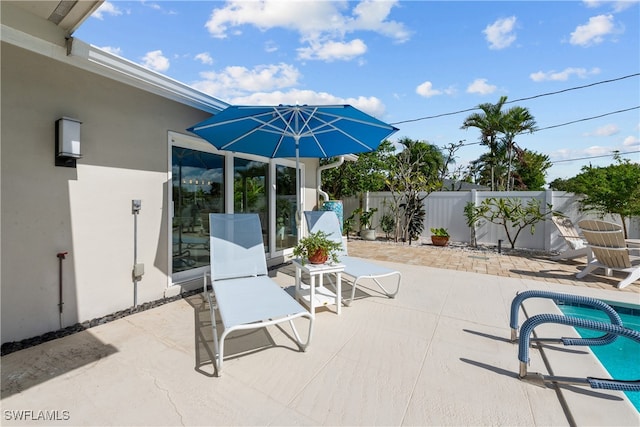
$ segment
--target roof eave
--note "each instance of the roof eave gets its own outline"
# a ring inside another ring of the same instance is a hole
[[[118,56],[86,43],[76,38],[70,37],[66,48],[21,31],[2,23],[0,31],[0,40],[42,55],[132,86],[198,109],[213,114],[225,109],[229,104],[194,88]]]

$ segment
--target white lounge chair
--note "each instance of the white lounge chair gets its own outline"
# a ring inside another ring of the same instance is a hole
[[[219,377],[222,371],[225,339],[232,331],[261,328],[284,322],[289,322],[299,349],[305,351],[311,339],[313,324],[313,316],[291,296],[268,276],[260,221],[257,214],[210,214],[210,244],[211,272],[205,274],[204,291],[209,303],[213,333],[216,372]],[[309,321],[309,329],[306,342],[302,341],[295,327],[293,320],[300,317],[306,317]],[[222,335],[218,338],[215,311],[218,311],[223,327]],[[211,282],[212,292],[207,287]]]
[[[387,268],[360,258],[348,256],[346,246],[346,242],[343,241],[338,217],[333,211],[305,211],[305,218],[309,232],[316,232],[321,230],[327,233],[332,240],[337,241],[343,244],[343,249],[338,256],[340,263],[345,265],[343,276],[349,276],[353,279],[351,297],[344,305],[350,305],[355,297],[356,288],[360,280],[365,279],[371,279],[378,285],[386,296],[393,299],[398,292],[401,280],[401,274],[399,271]],[[393,292],[387,291],[384,286],[380,283],[379,279],[392,276],[397,276],[397,283]]]
[[[576,278],[581,278],[599,268],[609,269],[615,271],[620,271],[628,274],[626,278],[619,282],[617,288],[623,288],[627,286],[640,278],[640,257],[630,257],[630,250],[627,246],[625,241],[623,232],[618,224],[596,220],[583,220],[578,223],[594,255],[594,259],[590,260],[584,270],[577,274]]]
[[[586,241],[580,234],[570,219],[566,217],[556,216],[552,216],[552,221],[558,230],[560,235],[565,241],[569,249],[566,250],[555,256],[551,257],[552,260],[571,259],[582,257],[589,257],[591,254]]]

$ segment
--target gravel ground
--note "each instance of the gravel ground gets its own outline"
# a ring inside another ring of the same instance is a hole
[[[130,315],[151,309],[165,304],[171,302],[191,296],[201,292],[201,289],[196,289],[170,298],[166,298],[141,304],[134,308],[134,307],[116,312],[105,316],[80,323],[58,330],[45,333],[45,334],[19,341],[9,342],[2,344],[0,351],[0,356],[2,356],[49,341],[77,333],[93,327],[113,321]]]

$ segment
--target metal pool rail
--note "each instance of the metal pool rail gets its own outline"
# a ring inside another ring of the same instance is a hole
[[[640,332],[623,326],[620,317],[612,308],[602,301],[590,298],[542,291],[526,291],[516,296],[512,303],[510,324],[512,331],[512,341],[515,341],[514,329],[517,335],[517,318],[520,305],[524,299],[535,297],[550,298],[560,301],[578,303],[592,306],[601,309],[607,313],[612,321],[611,323],[589,320],[576,317],[553,314],[540,314],[533,316],[525,321],[520,330],[518,357],[520,364],[519,375],[520,379],[543,386],[547,383],[559,384],[587,385],[592,388],[625,391],[640,391],[640,380],[627,380],[607,379],[590,377],[584,378],[577,378],[557,376],[548,376],[538,373],[528,373],[527,368],[529,361],[529,346],[532,339],[531,334],[536,327],[544,323],[553,323],[606,332],[602,337],[583,339],[562,338],[554,339],[543,339],[547,341],[561,342],[565,345],[583,345],[587,346],[604,345],[612,342],[619,336],[624,336],[640,343]]]
[[[511,342],[517,341],[518,321],[519,308],[524,300],[530,298],[544,298],[566,303],[576,303],[589,306],[604,311],[610,319],[612,324],[623,326],[622,320],[619,315],[612,307],[600,300],[592,298],[575,295],[536,290],[529,290],[517,294],[511,304],[510,316]],[[590,338],[586,339],[582,338],[532,338],[531,341],[542,342],[561,342],[565,345],[582,345],[586,346],[601,345],[605,345],[614,341],[618,336],[612,333],[608,333],[600,337]]]

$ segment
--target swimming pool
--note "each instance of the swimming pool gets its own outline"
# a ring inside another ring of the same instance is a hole
[[[611,345],[589,347],[609,373],[613,379],[635,380],[640,378],[640,344],[626,337],[619,337]],[[610,323],[608,316],[602,311],[588,307],[582,306],[557,303],[559,308],[565,315]],[[609,304],[619,313],[625,327],[640,331],[640,306],[621,306]],[[638,411],[640,413],[640,392],[624,392]],[[576,328],[579,335],[586,338],[601,335],[601,332],[584,329]]]

